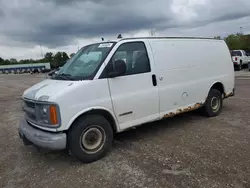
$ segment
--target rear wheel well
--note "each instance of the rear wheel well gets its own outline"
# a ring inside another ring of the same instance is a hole
[[[114,133],[118,132],[117,131],[117,128],[116,123],[113,117],[108,111],[99,109],[95,109],[88,111],[82,114],[76,118],[73,122],[71,126],[71,128],[74,123],[75,122],[82,117],[88,115],[100,115],[107,119],[109,122],[112,128]]]
[[[224,89],[224,87],[222,83],[218,82],[214,84],[211,88],[211,89],[215,89],[221,92],[221,94],[225,95],[223,94],[225,94]]]

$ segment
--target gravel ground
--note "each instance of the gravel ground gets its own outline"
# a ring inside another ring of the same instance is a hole
[[[27,88],[43,79],[43,75],[0,75],[0,181],[0,187],[20,187],[41,187],[86,187],[90,188],[99,187],[153,187],[177,188],[199,187],[210,188],[214,187],[223,188],[231,187],[240,188],[246,188],[250,187],[250,111],[250,74],[242,76],[237,72],[236,83],[236,96],[224,101],[224,107],[220,116],[213,118],[202,117],[195,113],[187,113],[174,118],[144,125],[134,130],[128,131],[117,135],[113,144],[113,150],[103,159],[91,164],[82,164],[73,157],[68,156],[66,152],[39,152],[32,147],[25,147],[19,138],[17,132],[19,119],[23,114],[20,107],[21,103],[20,97],[23,91]]]

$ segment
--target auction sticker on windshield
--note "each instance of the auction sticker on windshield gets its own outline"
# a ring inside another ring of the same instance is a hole
[[[99,45],[98,48],[109,48],[114,44],[112,43],[103,43]]]

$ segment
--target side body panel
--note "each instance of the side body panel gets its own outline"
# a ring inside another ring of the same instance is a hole
[[[206,100],[209,91],[213,84],[217,82],[221,82],[224,85],[225,93],[229,93],[233,91],[234,85],[234,74],[231,56],[227,47],[223,41],[217,40],[187,39],[156,39],[150,41],[156,67],[158,82],[160,101],[160,117],[167,117],[177,113],[201,106]]]

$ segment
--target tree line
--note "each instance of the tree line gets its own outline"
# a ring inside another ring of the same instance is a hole
[[[22,64],[27,64],[44,63],[49,63],[51,64],[51,68],[57,68],[64,65],[68,59],[74,55],[74,53],[70,54],[70,56],[65,52],[58,52],[54,54],[51,52],[47,52],[44,57],[45,58],[35,60],[33,59],[22,59],[18,61],[17,59],[13,58],[8,59],[4,59],[0,57],[0,65],[5,65]]]
[[[226,37],[224,39],[228,46],[230,50],[240,50],[238,49],[244,50],[248,52],[250,52],[250,35],[244,35],[241,33],[236,33],[238,34],[233,34],[229,35]],[[219,39],[223,39],[219,36],[214,37],[216,38]]]

